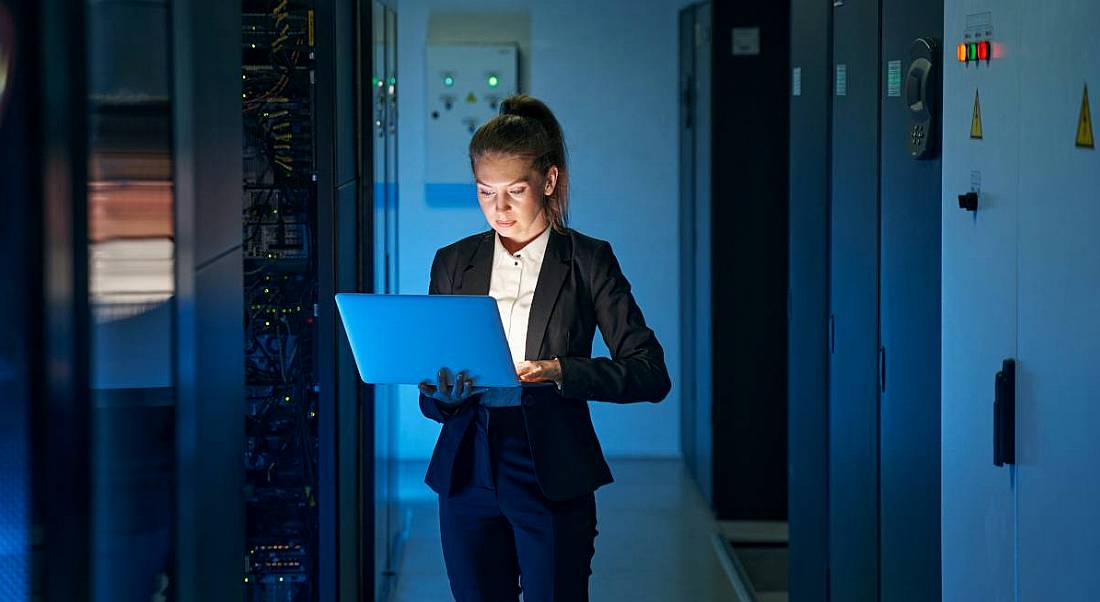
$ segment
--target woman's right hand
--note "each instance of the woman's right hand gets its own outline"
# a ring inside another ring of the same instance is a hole
[[[468,377],[466,371],[461,371],[453,379],[448,368],[444,367],[439,369],[437,377],[438,381],[434,386],[427,379],[419,384],[419,389],[422,394],[433,399],[446,406],[458,406],[474,395],[486,391],[487,387],[474,387],[473,379]]]

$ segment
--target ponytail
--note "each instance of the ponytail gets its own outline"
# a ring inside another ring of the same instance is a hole
[[[557,232],[564,232],[567,222],[568,194],[568,183],[567,152],[560,124],[545,103],[529,95],[515,95],[505,98],[500,104],[499,113],[480,127],[471,140],[469,147],[469,157],[473,169],[477,160],[488,154],[497,153],[529,158],[532,168],[545,178],[551,166],[558,166],[558,175],[554,191],[545,197],[543,207],[551,225]]]

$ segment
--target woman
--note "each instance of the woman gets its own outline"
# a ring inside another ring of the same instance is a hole
[[[661,401],[671,387],[660,344],[645,322],[609,244],[566,228],[568,173],[564,140],[558,122],[544,103],[522,94],[504,99],[499,114],[478,129],[468,149],[480,206],[491,229],[446,246],[435,254],[428,293],[494,296],[521,382],[555,384],[506,389],[477,388],[467,375],[440,369],[437,383],[420,383],[422,413],[444,424],[425,481],[438,493],[442,546],[452,591],[458,602],[517,601],[522,586],[525,602],[586,601],[596,533],[595,488],[613,481],[589,417],[588,400],[620,402]],[[591,344],[598,325],[613,358],[591,358]],[[440,344],[446,344],[446,333],[440,333]]]

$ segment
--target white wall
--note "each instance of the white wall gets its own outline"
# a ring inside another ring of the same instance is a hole
[[[467,235],[489,228],[472,197],[468,208],[429,207],[424,197],[426,100],[425,72],[428,20],[432,12],[528,11],[530,15],[530,82],[524,91],[544,100],[556,114],[563,127],[571,155],[571,226],[582,232],[611,242],[648,322],[663,344],[674,388],[662,404],[617,405],[592,402],[596,430],[608,456],[677,456],[680,452],[679,367],[678,172],[678,94],[677,15],[685,0],[521,1],[401,0],[398,5],[399,77],[399,292],[423,293],[427,290],[429,266],[436,249]],[[419,414],[415,388],[405,387],[399,404],[400,456],[408,460],[429,458],[439,427]],[[608,355],[601,338],[597,335],[593,354]]]

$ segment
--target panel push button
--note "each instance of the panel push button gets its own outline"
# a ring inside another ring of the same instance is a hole
[[[976,211],[978,206],[978,193],[972,191],[958,196],[959,207],[967,211]]]

